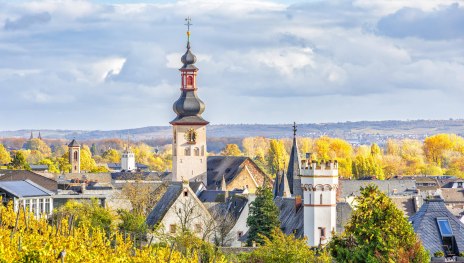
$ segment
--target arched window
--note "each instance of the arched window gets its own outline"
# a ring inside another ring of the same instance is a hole
[[[191,76],[187,76],[187,86],[192,86],[193,84],[193,77]]]
[[[323,195],[321,192],[320,197],[320,203],[322,206],[323,202]]]
[[[74,161],[78,161],[78,152],[76,151],[74,151]]]
[[[194,150],[194,154],[195,156],[199,156],[200,155],[200,151],[198,147],[195,147]]]
[[[196,142],[197,133],[196,132],[193,128],[189,129],[185,134],[185,138],[187,142],[187,143],[191,144],[195,144]]]
[[[205,156],[205,147],[203,146],[201,146],[201,156]]]
[[[190,149],[188,146],[186,149],[185,147],[184,154],[186,156],[190,156]]]

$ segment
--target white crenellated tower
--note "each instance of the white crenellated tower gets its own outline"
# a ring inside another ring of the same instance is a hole
[[[134,152],[131,151],[129,147],[127,147],[123,152],[121,158],[121,170],[123,170],[127,172],[132,171],[136,169],[135,156]]]
[[[308,245],[313,247],[327,244],[331,238],[332,231],[336,231],[336,207],[338,183],[338,165],[337,161],[322,161],[318,163],[315,161],[311,161],[310,155],[307,161],[303,159],[300,171],[301,185],[303,191],[304,205],[304,233],[308,241]]]

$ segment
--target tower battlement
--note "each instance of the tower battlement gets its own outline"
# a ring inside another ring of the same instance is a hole
[[[323,160],[318,163],[317,161],[308,159],[309,160],[302,160],[301,163],[300,176],[304,177],[305,176],[338,176],[338,162],[337,160],[333,161],[334,160],[325,161]]]

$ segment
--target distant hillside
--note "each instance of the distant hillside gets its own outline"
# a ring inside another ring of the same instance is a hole
[[[429,135],[440,133],[454,133],[460,135],[464,135],[464,120],[415,120],[413,121],[370,121],[312,124],[298,124],[298,135],[308,137],[317,137],[324,135],[342,138],[356,144],[375,142],[382,143],[388,138],[405,138],[422,139]],[[127,138],[129,135],[131,140],[150,140],[169,139],[172,131],[170,126],[152,126],[148,127],[130,129],[102,131],[98,130],[91,131],[79,130],[40,130],[42,137],[47,138],[89,140],[111,138]],[[208,125],[208,138],[231,138],[238,139],[253,136],[261,136],[275,138],[292,137],[292,129],[291,124],[275,124],[271,125],[257,124],[236,124],[232,125]],[[0,131],[0,137],[18,137],[29,138],[31,130],[19,130],[17,131]],[[37,136],[37,130],[34,135]]]

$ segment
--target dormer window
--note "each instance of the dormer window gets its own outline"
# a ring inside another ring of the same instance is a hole
[[[448,218],[437,218],[437,222],[439,227],[440,233],[442,237],[446,237],[453,236],[453,232],[449,222]]]
[[[441,237],[442,243],[442,247],[446,257],[455,256],[458,252],[458,250],[455,237],[448,218],[444,217],[445,218],[437,218],[437,223]]]

